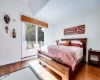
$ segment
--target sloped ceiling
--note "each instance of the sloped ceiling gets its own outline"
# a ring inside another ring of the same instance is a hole
[[[77,15],[81,16],[86,15],[93,12],[94,10],[94,13],[96,9],[96,12],[99,8],[100,10],[100,0],[15,0],[17,1],[21,1],[28,5],[30,8],[33,14],[34,18],[35,18],[42,21],[53,24],[61,23],[65,21],[66,22],[67,20],[68,22],[70,18],[71,20],[70,16],[73,17],[73,20],[76,16]],[[3,2],[7,0],[0,0],[0,5],[3,5]]]
[[[37,19],[42,20],[49,23],[56,24],[60,22],[60,23],[63,22],[64,22],[64,19],[66,21],[70,19],[70,16],[73,17],[74,20],[75,15],[82,15],[80,16],[86,15],[86,12],[90,13],[94,11],[92,10],[96,11],[94,10],[99,8],[95,8],[99,6],[100,9],[100,0],[51,0],[37,13],[34,17]]]
[[[30,0],[28,3],[30,8],[31,8],[33,14],[34,16],[37,12],[38,13],[39,10],[43,8],[45,4],[47,4],[49,0]]]
[[[39,10],[43,8],[45,4],[47,4],[49,0],[20,0],[22,1],[26,4],[28,4],[33,14],[33,16],[36,15],[37,12],[39,12]]]
[[[31,0],[21,0],[26,4]]]
[[[76,19],[76,15],[81,16],[87,15],[88,12],[88,14],[91,13],[97,9],[98,9],[98,6],[100,9],[100,0],[20,0],[22,1],[26,4],[28,4],[33,14],[34,18],[35,18],[42,21],[53,24],[63,23],[65,20],[65,24],[67,20],[68,22],[70,18],[71,20],[70,16],[74,18],[72,19]]]

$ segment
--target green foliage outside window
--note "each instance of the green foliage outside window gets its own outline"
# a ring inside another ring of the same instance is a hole
[[[26,41],[28,42],[32,41],[36,41],[36,25],[26,23]],[[40,29],[42,29],[42,27],[38,27],[38,41],[44,41],[44,32]]]
[[[36,26],[31,24],[26,24],[27,28],[26,26],[26,41],[35,41],[36,39]]]
[[[44,41],[44,32],[40,29],[42,29],[42,27],[38,27],[38,41]]]

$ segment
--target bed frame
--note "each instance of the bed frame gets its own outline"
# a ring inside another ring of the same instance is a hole
[[[38,56],[39,62],[40,64],[44,64],[45,65],[56,73],[62,77],[62,80],[74,80],[75,74],[76,76],[77,71],[79,71],[79,70],[85,62],[86,58],[86,51],[87,47],[86,49],[87,43],[87,38],[76,38],[74,39],[61,39],[62,41],[69,40],[78,40],[82,42],[83,44],[83,57],[78,61],[76,67],[75,65],[75,69],[76,70],[72,71],[71,67],[68,66],[58,62],[47,57],[42,54],[39,54]]]

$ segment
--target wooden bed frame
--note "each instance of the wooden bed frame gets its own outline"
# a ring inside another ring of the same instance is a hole
[[[83,57],[78,61],[76,67],[75,65],[75,69],[76,70],[72,71],[71,67],[68,66],[58,62],[47,57],[42,54],[39,54],[38,57],[40,65],[41,63],[45,65],[56,73],[62,77],[62,80],[74,80],[74,78],[77,72],[82,66],[85,62],[86,56],[86,51],[87,47],[86,49],[87,43],[87,38],[76,38],[74,39],[61,39],[62,41],[69,40],[78,40],[82,42],[83,44]]]

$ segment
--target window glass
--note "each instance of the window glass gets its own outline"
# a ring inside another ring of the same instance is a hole
[[[42,29],[42,27],[38,27],[38,41],[39,47],[43,46],[44,44],[44,33]]]
[[[27,23],[25,24],[26,26],[26,35],[27,47],[26,45],[27,49],[33,49],[34,48],[34,44],[36,44],[36,25],[31,24]]]

